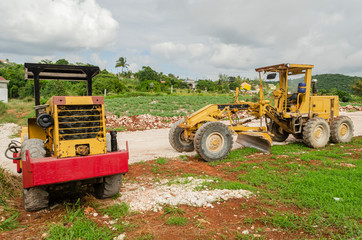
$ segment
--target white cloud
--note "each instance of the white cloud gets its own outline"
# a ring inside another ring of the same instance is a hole
[[[14,0],[10,1],[0,1],[0,8],[2,11],[2,20],[0,24],[1,33],[0,38],[0,52],[18,52],[35,54],[40,52],[44,54],[51,54],[57,51],[65,51],[95,48],[105,48],[108,44],[113,44],[115,39],[118,23],[114,20],[110,11],[102,8],[93,0],[59,0],[55,1],[49,0],[39,0],[35,1],[21,0]]]
[[[0,0],[0,7],[4,21],[0,23],[0,54],[1,58],[20,59],[35,56],[55,56],[61,58],[70,54],[79,54],[90,62],[94,52],[107,61],[111,71],[119,71],[114,68],[115,60],[121,56],[126,57],[131,65],[130,70],[136,71],[143,66],[150,66],[155,70],[174,74],[182,77],[201,78],[208,76],[216,76],[220,73],[231,74],[245,74],[249,77],[257,76],[253,68],[267,65],[285,62],[315,64],[314,73],[337,73],[362,75],[362,56],[360,52],[362,48],[362,16],[360,12],[362,1],[358,0],[341,1],[337,0],[302,0],[291,5],[290,0],[260,0],[256,1],[244,0],[136,0],[39,0],[35,1],[23,0]]]
[[[100,69],[105,69],[107,66],[107,60],[101,59],[98,54],[94,53],[92,55],[91,53],[91,58],[94,63],[100,67]]]
[[[178,55],[185,53],[185,52],[187,49],[184,44],[179,44],[171,42],[165,42],[161,43],[158,43],[152,46],[151,49],[152,53],[156,55],[159,55],[163,57],[167,60],[174,59],[178,57]]]
[[[133,72],[136,72],[140,70],[138,65],[135,63],[130,63],[130,65],[128,67],[129,70]]]

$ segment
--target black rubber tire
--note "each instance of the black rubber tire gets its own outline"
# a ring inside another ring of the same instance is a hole
[[[184,119],[180,119],[180,120],[175,123],[174,123],[169,132],[169,142],[170,144],[176,151],[181,152],[190,152],[194,151],[194,142],[185,140],[183,135],[184,131],[185,130],[177,126],[184,121]]]
[[[25,160],[25,153],[27,149],[28,151],[29,149],[31,158],[41,158],[45,157],[46,152],[43,140],[39,139],[31,138],[33,139],[27,139],[23,141],[21,149],[21,154],[22,160]]]
[[[350,142],[353,136],[354,126],[352,120],[347,116],[338,116],[333,119],[330,125],[331,126],[330,141],[334,143],[343,143]]]
[[[100,183],[94,184],[94,194],[96,198],[100,199],[109,198],[119,193],[122,185],[122,174],[115,174],[117,175],[112,175],[104,177],[104,179],[102,183]]]
[[[228,127],[224,124],[219,122],[207,122],[198,129],[196,133],[194,142],[195,148],[200,157],[204,160],[209,162],[219,160],[226,158],[229,154],[231,150],[233,143],[232,133]],[[215,146],[211,146],[213,140]]]
[[[330,134],[330,129],[328,123],[322,118],[317,117],[311,119],[307,122],[303,128],[303,140],[306,145],[313,148],[320,148],[326,146],[329,140]]]
[[[27,189],[23,189],[23,205],[25,210],[30,211],[36,211],[48,207],[49,201],[49,194],[47,191],[45,186],[37,186],[39,187],[34,187]],[[39,139],[27,139],[22,142],[21,154],[22,160],[25,160],[26,156],[25,154],[28,149],[30,152],[30,156],[32,159],[45,157],[46,153],[43,140]]]
[[[41,186],[37,187],[33,187],[28,189],[23,189],[23,205],[25,210],[28,211],[36,211],[48,207],[49,201],[49,194],[45,187]]]
[[[271,137],[273,141],[279,142],[283,142],[288,138],[289,134],[289,133],[283,130],[277,123],[274,122],[272,123],[271,132],[274,136]]]

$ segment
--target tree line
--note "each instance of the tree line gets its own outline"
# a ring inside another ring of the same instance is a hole
[[[229,76],[225,74],[220,74],[218,80],[214,81],[207,79],[201,79],[196,81],[196,89],[192,89],[188,84],[189,82],[174,75],[172,73],[166,74],[156,71],[149,66],[143,66],[142,69],[134,73],[128,69],[129,65],[126,58],[120,57],[116,62],[115,68],[121,68],[121,73],[113,73],[103,69],[97,76],[93,78],[93,95],[103,95],[106,88],[107,94],[113,95],[131,92],[161,92],[170,94],[172,89],[175,91],[186,91],[228,93],[238,87],[244,82],[251,84],[253,89],[259,85],[259,80],[240,77]],[[352,77],[339,74],[320,74],[312,77],[318,79],[318,89],[322,94],[333,95],[338,95],[342,101],[349,101],[353,93],[358,96],[362,95],[362,77]],[[10,81],[8,85],[8,90],[9,98],[23,98],[32,97],[34,93],[34,85],[33,81],[24,79],[24,65],[9,62],[7,63],[0,62],[0,76]],[[86,82],[60,81],[53,81],[41,80],[40,85],[41,97],[45,100],[55,95],[86,95]],[[78,62],[74,64],[65,59],[60,59],[55,62],[45,59],[38,63],[47,64],[94,66],[90,64]],[[263,83],[265,90],[268,90],[270,84],[278,85],[278,82],[272,82],[268,81]],[[296,89],[298,81],[293,79],[288,85]]]

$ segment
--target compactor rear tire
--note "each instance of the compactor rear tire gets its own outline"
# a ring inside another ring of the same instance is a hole
[[[226,158],[229,154],[231,150],[233,144],[233,140],[231,131],[225,124],[218,122],[207,122],[198,129],[196,133],[194,142],[195,148],[197,152],[200,156],[204,160],[209,162],[219,160]]]
[[[47,191],[45,186],[38,186],[27,189],[23,189],[23,205],[25,210],[30,211],[36,211],[48,207],[49,201],[49,194]],[[27,139],[23,141],[21,149],[21,156],[24,161],[26,157],[26,151],[29,150],[31,159],[40,158],[45,158],[46,152],[44,146],[43,140],[39,139]]]
[[[190,140],[186,140],[184,137],[184,129],[183,129],[177,126],[185,120],[182,119],[174,123],[169,132],[169,142],[170,144],[176,151],[181,152],[190,152],[194,151],[194,142]]]
[[[330,129],[328,123],[322,118],[317,117],[309,120],[305,125],[303,129],[303,140],[306,145],[313,148],[320,148],[326,146],[329,140],[330,134]]]
[[[331,132],[330,141],[334,143],[343,143],[350,142],[353,136],[354,127],[353,124],[352,120],[347,116],[338,116],[333,119],[331,123]]]
[[[23,189],[23,205],[25,210],[28,211],[36,211],[48,207],[49,201],[49,194],[45,187],[41,186],[37,187],[33,187],[28,189]]]
[[[272,124],[271,131],[274,136],[272,138],[273,141],[279,142],[283,142],[288,138],[289,134],[289,133],[283,130],[277,123],[273,122]]]
[[[94,184],[95,197],[100,199],[109,198],[115,195],[120,192],[122,184],[122,174],[115,174],[117,175],[112,175],[104,177],[103,182],[101,183]]]

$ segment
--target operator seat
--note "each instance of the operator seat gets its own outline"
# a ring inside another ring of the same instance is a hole
[[[302,94],[305,94],[306,90],[306,83],[303,82],[298,84],[298,91],[288,96],[287,101],[287,103],[288,107],[293,104],[297,104],[299,109],[300,104],[301,106],[302,97],[301,99]]]

